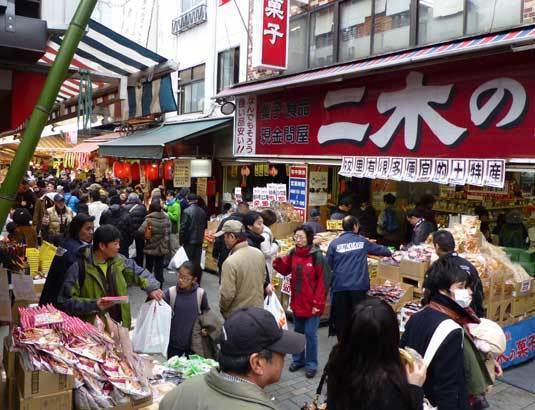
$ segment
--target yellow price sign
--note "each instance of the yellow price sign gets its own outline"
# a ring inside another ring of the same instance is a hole
[[[341,231],[343,230],[342,225],[342,220],[327,220],[326,225],[327,230],[332,231]]]

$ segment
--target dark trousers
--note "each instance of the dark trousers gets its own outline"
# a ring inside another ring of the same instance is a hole
[[[186,253],[190,261],[193,263],[195,268],[194,275],[196,277],[198,285],[201,286],[202,270],[200,265],[202,253],[202,244],[184,244],[183,246]]]
[[[331,326],[334,325],[334,332],[339,340],[343,332],[345,327],[350,320],[355,306],[360,302],[366,299],[367,295],[367,291],[340,291],[334,293],[332,305],[332,310],[333,316],[331,319]]]
[[[188,349],[179,349],[172,347],[174,346],[169,345],[168,347],[167,356],[168,359],[175,356],[187,356],[195,354],[192,350]]]
[[[163,262],[164,256],[160,256],[146,255],[146,269],[154,273],[154,275],[160,283],[160,288],[162,288],[164,283],[163,268]]]
[[[144,254],[145,240],[143,236],[137,236],[135,239],[136,256],[135,259],[137,265],[142,266],[143,266],[144,258]]]

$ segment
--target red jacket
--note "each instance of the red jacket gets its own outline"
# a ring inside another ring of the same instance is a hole
[[[273,267],[276,271],[285,276],[292,274],[290,282],[291,288],[291,307],[295,316],[305,318],[315,316],[319,316],[323,313],[325,306],[325,300],[326,296],[325,291],[323,266],[324,262],[323,255],[318,248],[295,248],[286,256],[276,258],[273,262]],[[313,307],[320,311],[315,315],[312,314]]]

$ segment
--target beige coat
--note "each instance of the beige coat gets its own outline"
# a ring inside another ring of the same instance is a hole
[[[223,264],[221,276],[220,301],[220,309],[222,316],[226,319],[235,311],[244,307],[263,307],[264,293],[264,280],[266,275],[265,260],[263,253],[259,250],[248,245],[247,242],[241,242],[235,246],[230,255]]]
[[[54,205],[53,207],[47,209],[47,213],[49,218],[49,235],[59,235],[61,232],[61,226],[64,225],[66,232],[67,227],[71,222],[73,218],[73,213],[71,209],[65,206],[65,212],[61,217],[58,213]]]

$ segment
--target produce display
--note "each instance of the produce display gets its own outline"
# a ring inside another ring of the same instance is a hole
[[[151,392],[147,380],[142,377],[143,367],[141,358],[133,353],[126,355],[122,348],[109,336],[92,325],[56,309],[51,305],[42,307],[30,308],[19,308],[20,320],[21,324],[13,329],[12,334],[14,345],[27,355],[30,371],[43,371],[74,376],[76,407],[86,409],[109,408],[131,402],[131,398],[138,399],[150,396]]]
[[[288,202],[275,202],[272,207],[255,207],[250,209],[260,212],[263,210],[268,209],[274,211],[277,216],[277,223],[302,222],[301,215],[298,210],[296,210],[292,204]]]
[[[211,369],[220,366],[217,362],[211,359],[206,359],[197,355],[190,355],[189,357],[181,356],[175,356],[171,358],[162,366],[177,373],[184,379],[188,379],[194,376],[208,373]]]
[[[398,285],[387,281],[383,284],[376,285],[372,285],[368,293],[369,296],[377,297],[383,300],[392,305],[397,304],[405,294],[406,290],[402,288]]]

